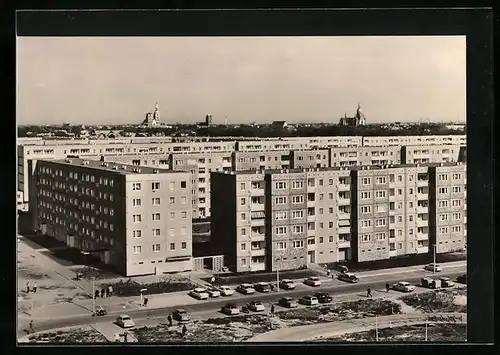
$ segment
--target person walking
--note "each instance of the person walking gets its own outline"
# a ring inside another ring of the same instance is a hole
[[[30,283],[28,280],[26,283],[26,292],[29,293],[30,291]]]
[[[105,298],[105,289],[101,289],[101,290],[100,294],[101,298]]]
[[[271,311],[271,316],[274,317],[275,307],[274,309],[274,304],[271,305],[270,313]]]
[[[99,298],[100,292],[98,289],[96,290],[95,291],[95,295],[94,293],[95,298]]]
[[[145,297],[143,302],[145,303],[143,303],[144,307],[147,307],[148,302],[148,298],[146,297]]]
[[[167,319],[169,323],[169,327],[172,327],[173,323],[173,319],[171,314],[169,314],[167,318]]]
[[[326,274],[327,277],[331,276],[330,275],[330,271],[331,270],[327,269]]]
[[[34,332],[34,327],[33,320],[30,320],[29,327],[29,332],[32,333]]]
[[[389,283],[386,283],[385,288],[386,286],[386,293],[388,293],[390,289],[390,287]]]
[[[215,278],[213,275],[211,278],[211,281],[210,281],[212,285],[212,287],[215,283]]]
[[[36,280],[33,284],[33,292],[36,293],[37,289],[37,285]]]
[[[274,291],[274,284],[271,283],[270,286],[271,291]]]
[[[370,298],[372,297],[371,289],[369,286],[367,289],[367,297],[371,297]]]
[[[182,328],[182,334],[183,338],[185,336],[187,332],[187,328],[185,324],[184,324]]]

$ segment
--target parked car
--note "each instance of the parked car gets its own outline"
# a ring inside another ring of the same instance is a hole
[[[296,285],[294,281],[289,279],[284,279],[279,283],[279,287],[283,289],[290,290],[291,290],[295,289]]]
[[[294,308],[298,307],[298,306],[297,302],[290,297],[283,297],[278,301],[278,305],[279,305],[286,308]]]
[[[173,321],[174,320],[180,322],[187,322],[191,319],[189,314],[186,310],[182,309],[176,309],[172,314]]]
[[[253,286],[256,291],[264,293],[267,293],[271,291],[271,287],[269,283],[263,282],[259,282],[253,285]]]
[[[332,297],[329,294],[325,293],[317,293],[313,295],[318,299],[319,303],[328,303],[332,301]]]
[[[248,302],[247,307],[248,309],[255,312],[260,312],[265,310],[265,308],[264,304],[260,301],[253,301],[249,303]]]
[[[220,286],[219,289],[221,295],[224,296],[230,296],[234,294],[234,290],[231,287],[227,286]]]
[[[400,282],[393,285],[393,289],[397,291],[406,292],[411,292],[415,290],[415,287],[409,283],[407,282]]]
[[[427,264],[424,268],[425,270],[430,271],[437,272],[441,272],[442,270],[442,269],[439,264],[429,263],[431,264]]]
[[[220,291],[218,289],[214,288],[209,288],[208,290],[207,288],[207,292],[209,296],[209,297],[214,298],[219,297],[220,295]]]
[[[341,273],[337,275],[337,279],[341,281],[352,283],[356,283],[360,281],[359,280],[355,274],[351,273]]]
[[[232,303],[229,303],[221,307],[222,314],[223,313],[229,315],[236,315],[240,312],[236,304]]]
[[[301,298],[300,298],[298,302],[301,304],[310,306],[315,305],[316,305],[319,303],[318,299],[314,296],[307,295],[309,296],[305,296]]]
[[[236,288],[236,291],[245,295],[247,295],[255,293],[255,289],[253,288],[251,284],[245,283],[241,284]]]
[[[206,289],[202,288],[195,288],[195,289],[189,292],[189,295],[194,298],[200,300],[205,300],[209,298],[209,295]]]
[[[441,285],[441,286],[446,288],[447,287],[454,287],[455,284],[450,278],[446,277],[442,277],[441,279],[440,277]]]
[[[314,287],[317,287],[321,285],[321,279],[320,281],[319,277],[307,277],[309,278],[305,279],[303,283],[306,285]]]
[[[440,280],[435,280],[431,278],[422,278],[421,281],[421,285],[426,288],[435,289],[437,289],[441,287],[441,283]]]
[[[463,275],[458,276],[456,280],[458,283],[467,284],[467,274],[463,274]]]
[[[124,328],[128,328],[135,327],[135,323],[130,316],[126,315],[120,315],[116,320],[116,324],[121,327]]]

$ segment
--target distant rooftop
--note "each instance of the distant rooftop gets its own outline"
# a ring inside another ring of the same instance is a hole
[[[176,173],[185,173],[182,171],[176,171],[168,169],[134,165],[110,162],[104,162],[97,160],[93,160],[77,158],[65,158],[67,159],[49,160],[40,160],[51,163],[56,163],[74,166],[84,166],[88,168],[106,171],[109,171],[120,174],[135,174]]]

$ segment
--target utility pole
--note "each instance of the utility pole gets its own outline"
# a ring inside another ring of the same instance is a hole
[[[379,340],[378,329],[378,318],[379,317],[375,316],[376,326],[376,342],[380,341]]]
[[[92,309],[94,315],[95,313],[95,277],[92,277]]]
[[[277,292],[279,292],[279,266],[277,266],[277,272],[276,270],[277,274]]]
[[[426,319],[425,326],[425,340],[427,343],[428,339],[428,323]]]
[[[434,243],[433,248],[433,265],[434,265],[433,269],[433,273],[437,272],[436,271],[436,246]]]

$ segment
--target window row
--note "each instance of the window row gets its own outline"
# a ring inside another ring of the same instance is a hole
[[[133,252],[134,254],[138,254],[142,253],[143,246],[141,245],[137,245],[133,246]],[[160,252],[162,248],[160,243],[157,243],[152,245],[152,251],[155,252]],[[172,251],[176,250],[176,243],[169,243],[169,250]],[[187,242],[181,242],[181,250],[183,250],[187,249]]]
[[[133,238],[142,238],[143,234],[143,230],[139,229],[135,230],[133,230],[132,233]],[[156,237],[161,236],[161,229],[157,228],[151,230],[151,236]],[[169,231],[169,236],[173,237],[174,236],[176,235],[176,229],[174,228],[170,228]],[[187,228],[182,226],[181,231],[181,235],[186,235],[187,233]]]
[[[133,217],[133,222],[139,223],[137,222],[142,222],[142,215],[140,214],[135,214],[131,217]],[[161,214],[159,213],[152,213],[151,216],[153,221],[160,221],[161,219]],[[170,213],[169,211],[169,218],[172,220],[176,218],[176,213],[175,211],[171,211]],[[186,217],[187,219],[188,215],[187,211],[181,211],[180,214],[181,218],[185,219]]]
[[[140,191],[142,188],[142,183],[132,183],[132,190],[135,191]],[[155,191],[160,189],[160,182],[151,182],[151,188],[154,192]],[[170,181],[169,184],[169,190],[173,192],[176,188],[176,182],[174,181]],[[180,188],[187,188],[187,182],[185,181],[181,181],[180,184]]]

